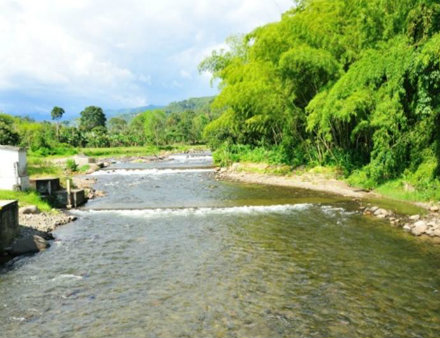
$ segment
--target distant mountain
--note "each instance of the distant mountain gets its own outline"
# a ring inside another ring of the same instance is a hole
[[[161,108],[167,113],[177,113],[187,111],[201,112],[202,111],[210,111],[210,106],[215,97],[213,96],[208,97],[191,98],[186,100],[174,102],[171,103],[165,107]]]
[[[172,102],[166,106],[152,105],[145,106],[141,107],[121,109],[108,109],[104,110],[105,113],[108,120],[113,117],[117,117],[122,118],[127,121],[129,121],[135,117],[138,114],[146,111],[160,109],[164,111],[168,114],[175,113],[180,113],[186,111],[193,111],[197,113],[204,111],[209,111],[211,104],[215,97],[213,96],[206,97],[192,98],[181,101]]]
[[[104,112],[108,120],[109,119],[113,117],[120,117],[129,120],[139,113],[146,111],[165,108],[164,107],[164,106],[155,105],[151,105],[132,108],[112,109],[105,109]]]

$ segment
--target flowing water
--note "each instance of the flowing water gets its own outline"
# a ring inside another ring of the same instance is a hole
[[[74,212],[80,219],[55,231],[57,239],[49,250],[31,257],[18,259],[0,274],[0,337],[438,337],[440,333],[440,249],[393,228],[381,221],[362,216],[353,202],[343,198],[302,190],[215,181],[209,157],[186,158],[183,154],[168,161],[152,164],[115,164],[112,169],[96,173],[97,189],[107,191],[106,197],[89,202],[85,208]]]

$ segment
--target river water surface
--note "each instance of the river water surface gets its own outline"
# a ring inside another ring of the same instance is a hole
[[[381,221],[362,216],[353,202],[344,198],[303,190],[215,181],[209,156],[182,156],[152,164],[115,164],[110,170],[94,173],[98,180],[96,188],[108,192],[105,197],[89,202],[83,209],[75,211],[79,220],[55,231],[57,239],[49,250],[31,257],[18,259],[0,273],[0,337],[439,337],[440,330],[440,249],[393,228]]]

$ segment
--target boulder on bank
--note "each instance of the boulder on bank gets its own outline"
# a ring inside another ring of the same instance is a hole
[[[40,211],[37,206],[33,205],[28,205],[30,206],[26,206],[19,208],[19,213],[24,214],[39,214],[40,212]]]
[[[95,163],[91,164],[89,164],[90,168],[87,170],[86,174],[91,174],[96,171],[102,168],[101,166]]]
[[[421,216],[420,218],[420,215],[416,214],[417,215],[413,215],[408,218],[412,221],[416,221],[420,220]]]
[[[380,208],[379,208],[374,211],[374,215],[379,218],[385,218],[391,215],[391,212],[388,211],[384,209]]]
[[[33,235],[28,237],[20,238],[14,241],[10,248],[7,249],[8,254],[14,256],[29,254],[35,253],[46,249],[50,246],[48,242],[42,237],[37,235]]]
[[[434,205],[432,206],[428,209],[432,212],[439,212],[440,209],[438,205]]]
[[[424,233],[428,230],[428,226],[426,222],[422,220],[416,222],[411,230],[412,234],[416,235],[414,236],[419,236]]]

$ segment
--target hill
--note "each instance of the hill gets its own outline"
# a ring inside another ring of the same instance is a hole
[[[109,118],[116,117],[123,118],[124,120],[129,121],[137,115],[142,112],[159,109],[164,111],[168,114],[175,113],[180,113],[186,111],[193,111],[197,113],[204,111],[209,111],[211,104],[215,97],[213,96],[204,97],[192,98],[181,101],[176,101],[171,103],[166,106],[150,105],[142,107],[130,108],[115,110],[104,110],[108,120]]]
[[[130,120],[139,113],[141,112],[163,108],[163,106],[150,104],[151,105],[132,108],[112,109],[105,109],[104,112],[108,120],[109,119],[113,117],[120,117],[128,121]]]

